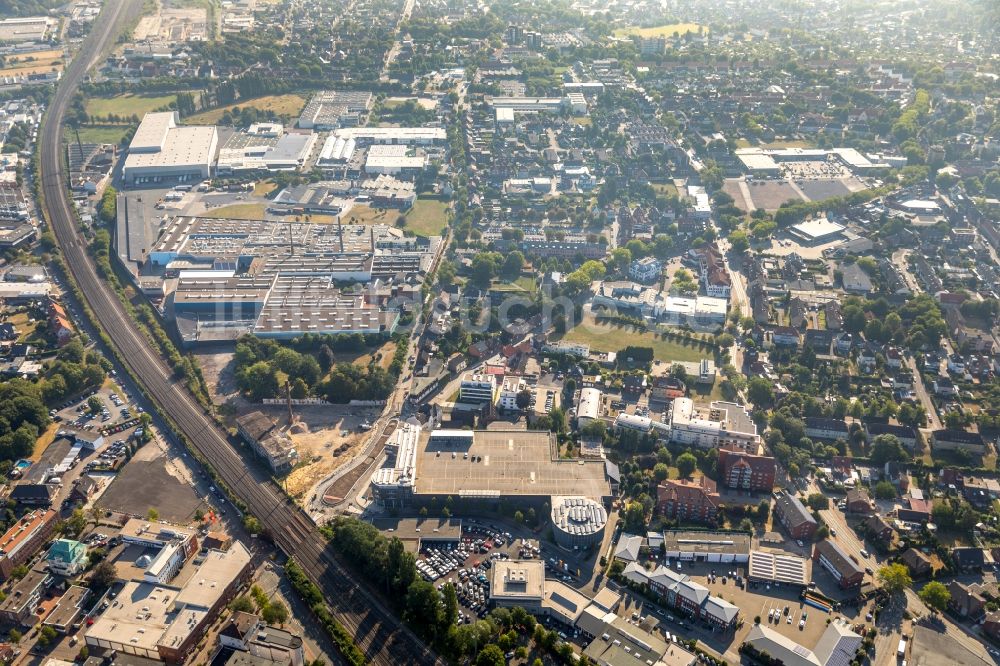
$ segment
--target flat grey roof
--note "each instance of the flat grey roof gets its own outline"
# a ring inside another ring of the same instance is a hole
[[[610,486],[606,479],[603,460],[559,459],[553,445],[553,434],[546,431],[476,431],[471,445],[454,446],[432,443],[428,431],[422,434],[417,453],[415,493],[421,495],[456,495],[462,497],[540,496],[569,495],[597,498],[610,496]]]

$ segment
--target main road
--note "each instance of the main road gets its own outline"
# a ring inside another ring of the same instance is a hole
[[[124,18],[139,16],[141,0],[107,0],[91,31],[65,73],[51,101],[41,139],[40,177],[46,218],[54,232],[67,267],[94,315],[96,325],[110,336],[111,343],[147,398],[175,423],[182,434],[264,526],[281,549],[296,560],[322,590],[337,620],[350,632],[370,663],[390,665],[403,664],[435,664],[438,659],[373,594],[352,579],[351,573],[334,556],[308,516],[282,494],[265,478],[258,478],[205,410],[197,403],[146,338],[136,329],[113,290],[99,277],[69,201],[67,175],[64,168],[61,128],[70,102],[89,68],[113,41]]]

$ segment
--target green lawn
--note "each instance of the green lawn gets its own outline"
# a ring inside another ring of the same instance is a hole
[[[633,327],[599,321],[588,317],[584,322],[569,330],[562,338],[566,341],[590,345],[591,350],[616,353],[629,346],[643,346],[652,348],[656,359],[687,362],[695,362],[707,357],[714,357],[714,350],[710,347],[696,344],[664,339],[657,333],[637,330]]]
[[[406,229],[419,236],[435,236],[441,234],[447,223],[447,215],[448,203],[437,199],[418,198],[412,207],[405,213],[406,221]]]
[[[115,144],[119,144],[130,127],[122,125],[86,125],[79,128],[79,138],[82,143]],[[77,142],[76,133],[71,129],[67,127],[64,130],[64,140],[68,142]]]
[[[99,117],[106,117],[112,114],[123,116],[137,115],[141,118],[144,114],[167,106],[171,103],[176,101],[176,95],[172,94],[160,95],[142,95],[124,94],[109,98],[91,98],[86,101],[85,107],[88,114]]]
[[[219,122],[222,116],[227,110],[231,111],[235,108],[253,108],[272,111],[278,116],[285,116],[294,117],[300,113],[306,102],[303,96],[296,94],[283,94],[245,100],[226,106],[216,108],[185,118],[183,123],[190,124],[215,124]]]
[[[671,183],[653,183],[651,186],[655,193],[658,195],[669,197],[678,195],[677,187]]]

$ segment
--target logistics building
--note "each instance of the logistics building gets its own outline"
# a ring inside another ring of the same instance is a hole
[[[123,176],[127,185],[173,181],[201,180],[210,177],[218,146],[218,134],[215,126],[178,126],[177,112],[157,112],[146,114],[135,133],[129,146],[123,169]]]

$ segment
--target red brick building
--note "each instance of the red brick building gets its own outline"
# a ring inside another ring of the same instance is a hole
[[[720,472],[720,481],[725,487],[753,492],[770,492],[774,486],[776,469],[774,457],[751,455],[731,447],[719,449],[718,465]]]
[[[696,481],[678,480],[668,480],[660,484],[657,489],[657,505],[660,512],[667,518],[684,522],[696,522],[713,524],[717,521],[720,501],[715,482],[705,476]]]

